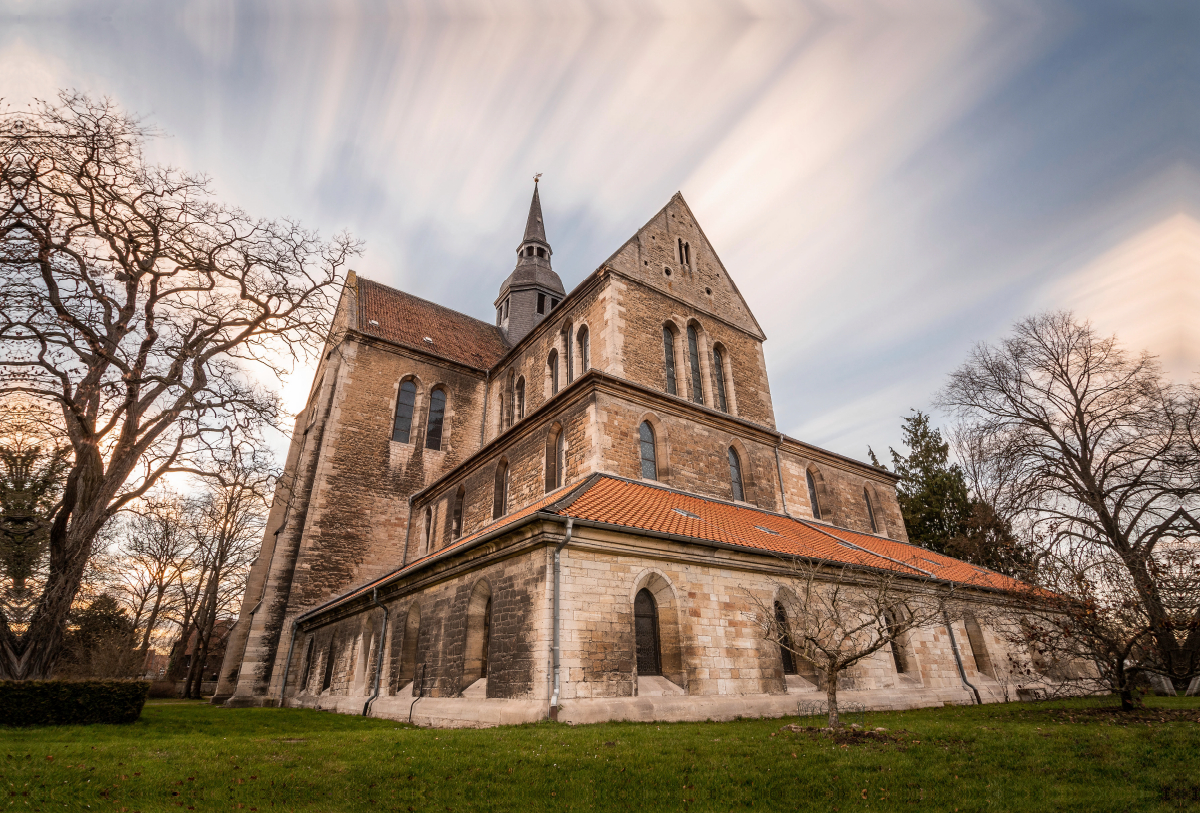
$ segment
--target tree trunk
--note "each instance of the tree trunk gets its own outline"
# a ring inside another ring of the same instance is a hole
[[[161,605],[166,588],[160,584],[157,589],[155,601],[147,620],[146,627],[138,653],[138,659],[139,677],[144,675],[150,637],[161,609]]]
[[[830,669],[826,682],[828,717],[828,727],[835,730],[841,727],[838,708],[837,693],[838,672]]]

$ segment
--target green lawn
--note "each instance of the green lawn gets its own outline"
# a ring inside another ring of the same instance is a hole
[[[780,730],[796,718],[718,723],[565,725],[551,723],[487,730],[425,730],[392,722],[301,710],[223,710],[196,703],[151,701],[135,725],[0,730],[4,809],[128,811],[187,810],[608,810],[888,809],[923,810],[1200,810],[1200,701],[1194,698],[1151,699],[1147,710],[1125,717],[1108,700],[1067,701],[868,714],[867,727],[885,726],[892,740],[840,744],[814,732]]]

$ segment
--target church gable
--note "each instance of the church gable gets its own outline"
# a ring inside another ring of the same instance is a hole
[[[676,193],[664,208],[653,217],[605,263],[613,269],[685,302],[700,311],[714,314],[761,340],[766,339],[761,328],[681,194]]]

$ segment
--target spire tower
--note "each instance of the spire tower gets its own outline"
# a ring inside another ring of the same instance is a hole
[[[517,249],[517,262],[514,270],[503,283],[495,303],[497,310],[497,323],[511,344],[516,344],[555,307],[566,293],[561,281],[551,266],[552,250],[546,236],[539,191],[540,174],[534,177],[535,185],[523,237]]]

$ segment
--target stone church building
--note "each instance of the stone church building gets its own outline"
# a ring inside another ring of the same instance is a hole
[[[490,324],[350,273],[304,412],[299,415],[280,487],[220,676],[215,703],[317,707],[443,725],[480,725],[537,720],[699,719],[791,713],[822,678],[762,635],[753,613],[757,600],[787,620],[784,556],[847,563],[957,582],[985,604],[1013,584],[998,574],[908,545],[891,474],[778,432],[758,321],[679,194],[568,294],[555,272],[536,185],[513,272],[501,283]],[[878,708],[1003,700],[1010,658],[1000,637],[972,620],[920,630],[850,670],[839,697]]]

